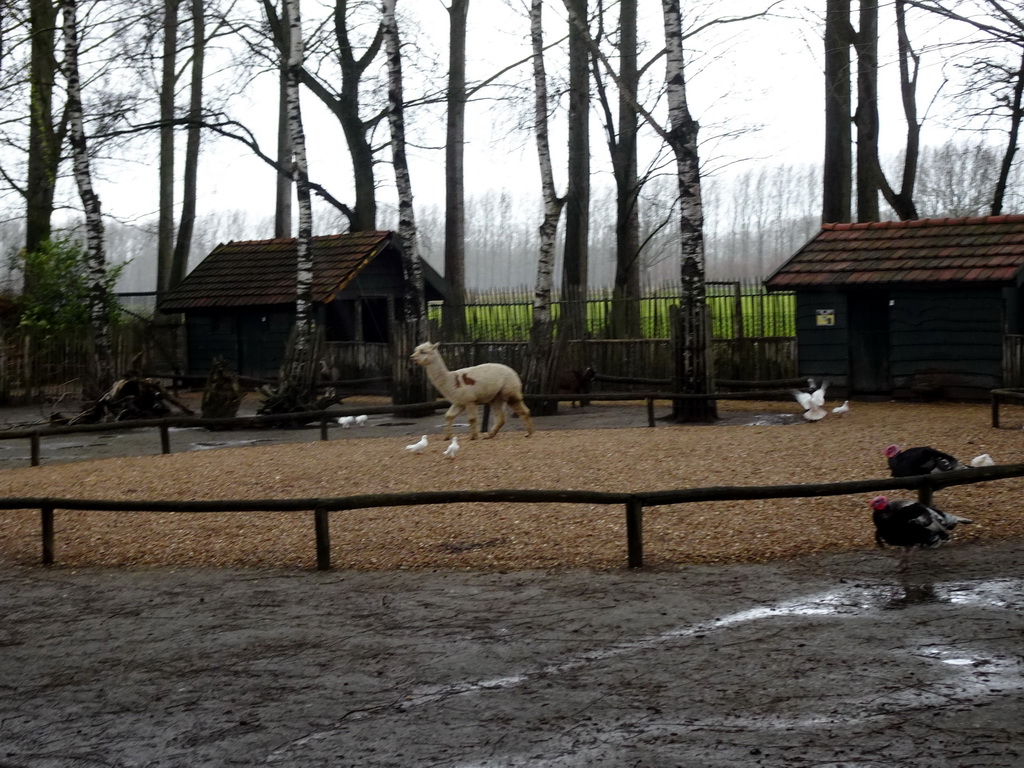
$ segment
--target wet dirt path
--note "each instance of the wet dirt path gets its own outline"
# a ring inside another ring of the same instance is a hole
[[[878,766],[1007,766],[1024,765],[1022,650],[1024,646],[1024,542],[956,545],[921,553],[903,579],[886,553],[864,552],[753,566],[688,567],[671,572],[325,572],[209,569],[85,570],[3,567],[0,582],[0,766],[8,767],[151,766],[616,766]]]

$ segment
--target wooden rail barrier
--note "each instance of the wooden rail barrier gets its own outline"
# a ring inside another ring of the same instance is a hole
[[[713,501],[834,496],[902,489],[917,490],[922,503],[930,504],[933,492],[942,488],[1024,476],[1024,464],[975,468],[903,478],[875,479],[818,484],[795,484],[771,486],[722,486],[636,493],[621,493],[578,490],[545,490],[523,489],[432,491],[360,495],[328,498],[198,501],[124,501],[44,497],[0,498],[0,510],[41,509],[42,563],[48,565],[55,562],[54,517],[56,509],[99,511],[186,513],[241,512],[313,512],[317,569],[330,570],[329,516],[331,512],[387,507],[486,502],[601,504],[623,505],[626,513],[625,525],[628,567],[643,567],[643,514],[646,507]]]
[[[93,432],[108,432],[138,429],[158,429],[162,454],[171,454],[169,429],[173,428],[252,429],[298,424],[303,426],[315,423],[319,424],[321,440],[328,441],[328,425],[341,416],[364,414],[392,414],[398,411],[425,409],[446,409],[451,404],[443,399],[421,403],[373,406],[350,406],[338,409],[230,418],[204,418],[193,416],[177,416],[155,419],[60,426],[46,426],[0,431],[0,440],[26,439],[30,441],[30,466],[38,466],[41,462],[41,437]],[[789,390],[768,390],[762,391],[734,393],[684,394],[663,392],[601,393],[586,396],[590,401],[645,401],[647,406],[648,426],[655,427],[654,402],[660,400],[687,399],[757,399],[785,394],[789,396]],[[536,394],[524,396],[524,400],[531,402],[556,400],[562,402],[579,401],[579,395],[553,395]],[[490,411],[489,405],[485,405],[482,420],[482,430],[488,430]]]
[[[995,389],[990,392],[991,400],[991,415],[993,428],[1000,428],[1000,414],[999,409],[1001,403],[1012,403],[1020,405],[1024,405],[1024,389]]]

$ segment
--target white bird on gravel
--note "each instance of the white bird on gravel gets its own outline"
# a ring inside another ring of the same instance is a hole
[[[825,396],[825,392],[829,383],[827,380],[822,382],[821,386],[816,389],[811,393],[807,393],[797,389],[791,390],[796,400],[804,409],[803,417],[809,421],[817,421],[823,419],[828,413],[823,407]]]
[[[446,458],[454,460],[460,449],[457,437],[453,436],[450,444],[443,453]]]
[[[427,447],[428,443],[427,435],[423,435],[420,440],[412,444],[405,446],[405,449],[411,453],[419,454]]]
[[[355,416],[355,426],[360,427],[365,427],[367,420],[367,415],[364,414]]]
[[[354,416],[343,416],[336,419],[341,427],[346,429],[351,427],[354,421]]]
[[[994,466],[995,464],[994,460],[987,452],[974,458],[970,462],[970,466],[973,467]]]
[[[845,400],[841,405],[837,406],[832,409],[832,413],[840,416],[845,414],[849,412],[849,400]]]

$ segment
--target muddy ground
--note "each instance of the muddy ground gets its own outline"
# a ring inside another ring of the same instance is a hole
[[[108,766],[474,766],[609,766],[916,768],[1024,765],[1024,541],[1011,540],[961,543],[916,555],[908,572],[900,576],[893,557],[873,551],[803,557],[760,565],[691,566],[659,571],[399,571],[373,572],[219,568],[85,569],[31,567],[0,562],[0,768]],[[100,441],[100,446],[129,445],[119,438]]]
[[[6,768],[106,766],[490,766],[884,767],[1021,766],[1024,762],[1022,647],[1024,643],[1024,579],[1020,541],[928,550],[901,580],[891,558],[868,553],[808,558],[755,566],[694,566],[675,572],[313,572],[226,569],[88,570],[0,567],[0,764]]]

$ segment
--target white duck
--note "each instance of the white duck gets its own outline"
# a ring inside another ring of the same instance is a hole
[[[362,415],[358,415],[354,417],[355,426],[360,427],[365,427],[367,420],[367,415],[363,414]]]
[[[427,435],[423,435],[419,441],[405,446],[405,450],[411,453],[419,454],[427,447],[428,443]]]
[[[843,415],[849,412],[849,400],[845,400],[841,405],[837,406],[832,409],[832,413],[836,415]]]
[[[354,421],[354,416],[340,416],[337,421],[342,428],[350,428]]]

